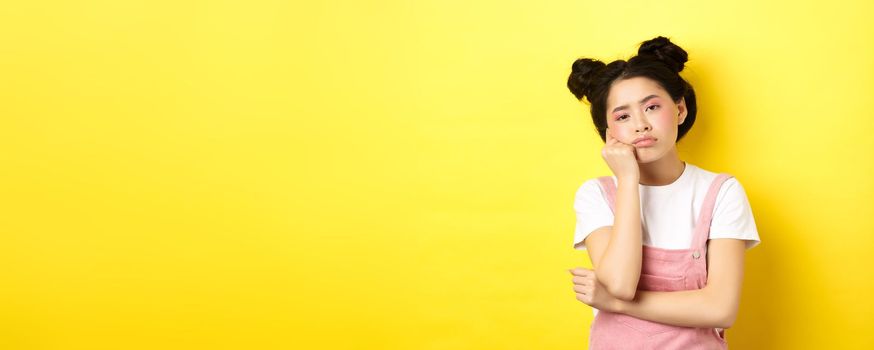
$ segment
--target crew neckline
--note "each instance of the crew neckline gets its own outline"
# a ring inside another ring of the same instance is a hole
[[[679,177],[671,183],[664,185],[647,185],[639,184],[640,187],[648,189],[660,190],[663,189],[669,189],[675,187],[679,185],[687,179],[691,174],[691,169],[692,165],[687,162],[682,162],[684,163],[684,167],[683,171]]]

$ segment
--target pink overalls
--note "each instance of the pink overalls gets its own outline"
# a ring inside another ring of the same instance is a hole
[[[710,186],[703,203],[698,220],[693,230],[693,237],[691,249],[665,249],[643,245],[642,254],[642,267],[637,290],[654,291],[668,291],[691,290],[703,288],[707,280],[706,251],[709,232],[716,196],[722,183],[733,176],[719,173]],[[628,315],[598,310],[592,324],[590,334],[590,349],[727,349],[724,331],[713,328],[692,328],[669,325],[636,318]],[[615,212],[615,200],[616,186],[611,176],[599,177],[602,191],[606,196],[611,209]]]

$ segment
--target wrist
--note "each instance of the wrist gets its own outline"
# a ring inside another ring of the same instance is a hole
[[[640,181],[639,176],[631,175],[623,175],[625,176],[617,177],[617,186],[621,186],[625,184],[637,186],[637,184],[638,186]]]

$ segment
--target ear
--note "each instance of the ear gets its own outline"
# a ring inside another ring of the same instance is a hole
[[[677,104],[678,109],[679,113],[678,118],[678,125],[683,123],[688,113],[685,102],[685,98],[681,97],[680,101]]]

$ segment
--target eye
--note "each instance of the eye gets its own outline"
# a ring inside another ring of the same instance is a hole
[[[660,107],[659,105],[651,105],[646,108],[649,109],[651,107],[656,107],[653,109],[656,109]]]
[[[617,121],[622,120],[623,120],[624,117],[628,117],[628,115],[622,115],[616,118]]]

